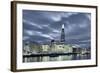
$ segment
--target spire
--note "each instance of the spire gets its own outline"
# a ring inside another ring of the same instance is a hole
[[[65,43],[65,35],[64,28],[64,24],[62,24],[61,35],[61,39],[60,39],[62,43]]]
[[[64,29],[64,24],[62,24],[62,29]]]

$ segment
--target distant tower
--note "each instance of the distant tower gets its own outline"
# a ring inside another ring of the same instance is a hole
[[[65,42],[65,35],[64,28],[64,24],[62,24],[61,35],[60,43],[61,42],[63,45]]]

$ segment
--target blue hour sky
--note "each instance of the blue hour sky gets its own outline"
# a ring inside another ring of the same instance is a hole
[[[47,43],[54,39],[55,40],[60,40],[61,34],[61,27],[63,23],[65,25],[64,30],[65,28],[65,36],[66,42],[67,44],[78,45],[82,47],[89,47],[91,42],[91,15],[90,13],[86,13],[72,12],[67,12],[45,11],[28,10],[23,10],[23,41],[26,42],[24,41],[29,41],[41,43],[44,44],[42,43]]]

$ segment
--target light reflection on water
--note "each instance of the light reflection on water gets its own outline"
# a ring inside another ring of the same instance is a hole
[[[90,59],[91,58],[90,54],[86,54],[82,55],[80,54],[76,54],[78,55],[63,55],[55,57],[46,56],[38,57],[25,57],[23,58],[23,62],[41,62],[54,61],[61,61],[74,60],[83,60]]]

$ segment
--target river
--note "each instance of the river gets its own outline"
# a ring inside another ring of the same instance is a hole
[[[72,55],[64,55],[53,57],[49,56],[35,57],[23,57],[23,62],[41,62],[54,61],[61,61],[74,60],[82,60],[91,59],[91,54],[83,54],[85,55],[79,54],[74,55],[76,54]]]

